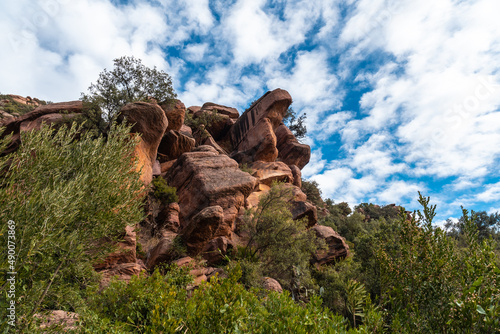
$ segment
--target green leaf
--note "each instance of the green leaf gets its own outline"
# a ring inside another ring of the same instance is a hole
[[[474,282],[472,286],[475,287],[477,287],[481,285],[483,281],[483,278],[485,277],[482,276],[480,277]]]
[[[477,305],[477,309],[476,307],[477,312],[481,314],[486,315],[486,313],[484,309],[479,305]]]

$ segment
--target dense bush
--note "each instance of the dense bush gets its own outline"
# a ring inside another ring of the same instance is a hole
[[[83,303],[81,297],[86,289],[97,282],[91,264],[105,254],[109,247],[107,243],[95,242],[105,236],[111,239],[121,233],[126,225],[138,223],[142,219],[139,177],[134,167],[133,149],[136,141],[130,140],[129,127],[113,127],[107,139],[93,138],[89,133],[81,133],[79,126],[69,128],[63,127],[58,131],[45,127],[38,131],[22,133],[22,143],[16,152],[0,159],[0,165],[4,172],[0,179],[0,220],[4,222],[11,220],[15,221],[16,255],[15,270],[17,274],[17,314],[22,329],[32,319],[32,315],[40,309],[53,308],[73,311]],[[2,260],[2,279],[6,277],[7,248],[2,246],[0,255]],[[0,231],[2,245],[7,245],[7,224],[1,224]],[[2,298],[0,317],[5,320],[5,298]],[[6,285],[2,280],[1,287],[3,296]]]
[[[309,265],[311,254],[321,246],[317,240],[313,232],[306,229],[306,223],[302,220],[293,220],[290,210],[290,201],[292,197],[291,189],[281,184],[275,184],[266,195],[262,197],[257,208],[248,212],[245,221],[245,229],[249,236],[246,249],[250,259],[257,258],[258,266],[254,267],[263,275],[270,276],[278,280],[287,289],[298,292],[302,289],[308,287],[312,284],[310,276]]]
[[[153,178],[152,182],[153,188],[153,193],[155,197],[161,200],[164,204],[168,204],[178,202],[178,197],[176,193],[176,188],[174,187],[168,186],[167,181],[163,177],[160,176]]]

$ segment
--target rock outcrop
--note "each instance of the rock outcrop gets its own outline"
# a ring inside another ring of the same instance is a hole
[[[138,164],[137,168],[141,171],[141,181],[145,184],[151,183],[153,175],[153,167],[155,163],[157,155],[157,151],[162,138],[168,126],[168,121],[163,110],[158,105],[144,102],[138,102],[125,105],[120,111],[117,120],[121,122],[125,121],[129,124],[133,124],[132,133],[137,133],[142,135],[135,149],[135,153],[138,158]]]
[[[295,165],[301,169],[309,162],[310,158],[311,150],[309,146],[304,144],[299,143],[291,131],[282,123],[275,131],[277,142],[278,155],[279,159],[288,165]]]
[[[275,90],[267,93],[253,104],[247,111],[241,115],[231,129],[231,139],[234,150],[231,155],[236,161],[246,163],[257,161],[274,162],[278,156],[277,139],[274,130],[280,125],[288,107],[292,103],[292,99],[288,92],[280,89]]]
[[[181,227],[185,227],[190,222],[194,216],[207,207],[219,205],[224,211],[224,220],[216,232],[214,236],[229,236],[233,229],[233,225],[240,208],[244,203],[245,198],[252,192],[256,184],[256,179],[246,173],[239,170],[238,165],[233,159],[219,153],[213,148],[209,146],[200,146],[191,152],[185,153],[179,158],[169,170],[166,177],[169,185],[176,187],[179,200]]]
[[[161,108],[163,109],[168,120],[168,124],[167,131],[173,130],[176,131],[180,131],[185,119],[186,108],[184,104],[179,100],[174,100],[169,103],[165,103],[161,104]]]
[[[190,152],[195,146],[195,139],[188,136],[178,131],[174,130],[168,130],[163,137],[159,145],[158,150],[159,157],[161,162],[169,161],[177,159],[182,154],[186,152]]]
[[[327,246],[326,250],[318,250],[314,256],[313,262],[319,265],[330,264],[349,255],[349,247],[345,241],[346,240],[330,227],[326,226],[317,225],[312,228],[315,232],[318,239],[324,240]]]
[[[5,129],[0,135],[0,139],[12,133],[12,138],[10,143],[6,149],[2,152],[0,154],[8,154],[14,152],[18,147],[21,142],[21,138],[20,134],[22,131],[35,130],[40,129],[42,123],[50,124],[52,126],[56,126],[70,120],[83,112],[83,106],[82,101],[73,101],[69,102],[54,103],[40,106],[28,113],[19,117],[5,119],[3,125]]]
[[[224,212],[221,206],[210,206],[203,209],[192,218],[182,231],[182,237],[188,249],[189,255],[196,255],[200,253],[208,242],[213,238],[220,225],[222,225],[224,221]]]

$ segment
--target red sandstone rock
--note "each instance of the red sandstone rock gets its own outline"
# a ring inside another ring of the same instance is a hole
[[[281,123],[287,109],[292,101],[291,97],[285,90],[277,89],[267,93],[252,105],[236,122],[231,128],[230,132],[232,145],[236,150],[230,155],[240,162],[251,162],[259,160],[271,162],[276,160],[278,155],[278,151],[276,147],[277,141],[274,131]]]
[[[282,162],[272,162],[256,161],[249,166],[253,171],[252,176],[256,177],[260,183],[270,186],[273,182],[277,182],[292,183],[294,179],[291,169],[287,165]]]
[[[13,135],[12,139],[8,147],[4,151],[0,153],[2,155],[14,152],[18,147],[20,143],[20,139],[21,125],[24,123],[25,130],[30,122],[36,122],[37,119],[43,116],[51,114],[64,114],[67,116],[74,114],[81,114],[83,110],[83,106],[82,101],[71,101],[69,102],[56,103],[40,106],[26,114],[19,117],[11,118],[4,120],[3,125],[6,129],[0,135],[0,139],[9,134]],[[52,119],[49,123],[54,125],[57,124],[54,119],[59,117],[52,116],[44,118],[47,120]],[[59,120],[63,120],[65,118],[60,116]]]
[[[293,178],[293,185],[294,185],[299,188],[303,187],[302,186],[301,170],[295,165],[288,166],[292,172]]]
[[[166,176],[168,184],[177,188],[177,192],[179,199],[181,227],[185,227],[195,215],[207,207],[220,205],[224,212],[224,221],[214,236],[229,236],[234,227],[234,222],[240,208],[244,205],[244,200],[253,190],[256,184],[255,178],[240,170],[236,162],[225,155],[221,155],[211,146],[199,146],[191,152],[184,153],[170,169]]]
[[[177,131],[169,130],[165,134],[161,140],[160,144],[158,148],[158,152],[162,158],[162,161],[167,161],[171,160],[176,159],[182,154],[186,152],[190,152],[195,146],[195,139],[192,138]]]
[[[113,268],[101,271],[102,278],[100,282],[100,287],[101,289],[109,285],[110,280],[115,277],[119,280],[128,282],[134,276],[140,275],[146,273],[146,268],[139,263],[122,263],[124,264],[119,264]]]
[[[126,226],[124,235],[121,239],[121,241],[117,243],[117,249],[113,253],[109,254],[103,262],[98,264],[94,265],[94,269],[98,271],[100,270],[112,268],[119,264],[128,263],[135,263],[137,259],[136,256],[136,234],[134,226]]]
[[[186,111],[185,105],[179,100],[176,100],[171,103],[165,103],[161,105],[162,110],[163,109],[168,120],[168,124],[167,131],[171,130],[180,131],[183,124],[184,124],[184,120]]]
[[[141,134],[141,139],[136,147],[135,152],[139,160],[137,168],[141,171],[141,180],[145,184],[151,183],[153,174],[152,170],[156,159],[158,147],[165,132],[168,125],[168,121],[163,110],[158,105],[142,102],[128,103],[121,109],[117,118],[120,123],[126,120],[128,124],[134,124],[130,132]]]
[[[182,231],[182,237],[186,244],[189,253],[193,255],[199,254],[205,246],[213,237],[215,233],[224,220],[224,213],[222,207],[218,206],[211,206],[205,208],[192,218]]]
[[[236,248],[235,244],[229,239],[225,237],[218,237],[211,240],[207,243],[203,249],[202,255],[209,265],[214,265],[220,262],[227,253],[229,251]]]
[[[224,115],[226,115],[233,119],[238,119],[239,115],[239,112],[234,108],[216,104],[215,103],[207,102],[201,107],[201,110],[214,111],[215,111],[219,114]]]
[[[284,162],[288,165],[296,165],[301,169],[309,162],[310,158],[311,150],[309,146],[304,144],[300,144],[295,137],[291,131],[282,123],[275,131],[277,142],[278,156],[280,160]]]
[[[263,279],[263,283],[262,285],[265,290],[274,291],[281,293],[283,292],[283,290],[279,282],[276,280],[272,278],[268,277],[264,277]]]
[[[173,253],[174,240],[178,234],[171,232],[169,233],[164,233],[163,236],[156,246],[149,252],[148,257],[146,261],[146,266],[148,269],[152,269],[158,265],[162,263],[168,262],[173,259],[174,251]]]
[[[349,256],[349,247],[345,241],[345,239],[341,236],[329,226],[315,225],[311,229],[315,231],[317,238],[321,239],[325,241],[328,248],[327,250],[318,250],[314,256],[313,262],[320,265],[333,263],[338,260]]]

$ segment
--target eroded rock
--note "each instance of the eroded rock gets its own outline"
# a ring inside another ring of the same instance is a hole
[[[141,134],[139,142],[135,149],[135,153],[138,158],[138,162],[137,169],[141,171],[141,181],[145,184],[150,184],[153,176],[153,166],[156,160],[158,147],[165,132],[168,125],[168,121],[163,110],[158,105],[144,102],[138,102],[125,105],[120,111],[117,120],[121,122],[125,121],[129,124],[134,124],[130,132]]]
[[[251,162],[259,160],[271,162],[275,161],[278,155],[277,144],[277,139],[274,130],[280,125],[288,107],[292,101],[291,97],[288,92],[280,89],[275,90],[267,93],[253,104],[248,110],[244,112],[241,116],[231,128],[231,137],[232,145],[236,150],[230,155],[239,162]]]
[[[224,220],[224,213],[222,207],[218,206],[211,206],[205,208],[195,215],[185,227],[182,231],[182,237],[187,247],[190,254],[195,255],[200,253],[208,242],[213,238],[215,233]]]
[[[233,228],[234,221],[240,208],[244,203],[244,199],[252,192],[256,184],[256,179],[239,169],[237,162],[225,155],[219,154],[213,147],[204,145],[196,148],[191,152],[184,153],[169,170],[166,177],[169,185],[176,187],[179,200],[181,227],[185,227],[195,215],[207,207],[219,205],[224,211],[224,221],[214,236],[229,236]]]
[[[282,123],[275,131],[277,142],[278,156],[281,161],[288,165],[295,165],[301,169],[309,162],[311,153],[310,145],[300,144],[291,131]]]
[[[324,240],[328,248],[325,250],[319,250],[314,254],[313,258],[313,262],[320,265],[333,263],[338,260],[349,256],[349,247],[345,241],[345,239],[341,236],[329,226],[315,225],[311,229],[315,231],[317,238]]]

